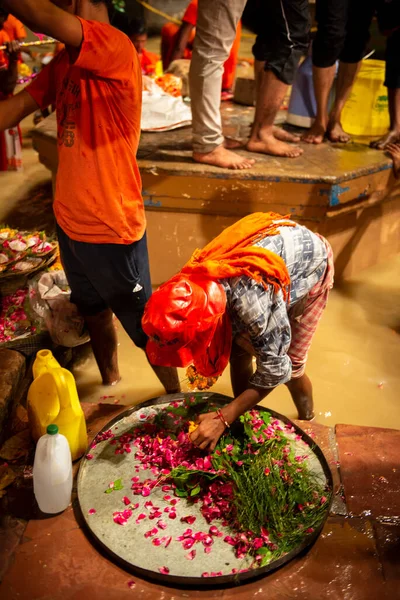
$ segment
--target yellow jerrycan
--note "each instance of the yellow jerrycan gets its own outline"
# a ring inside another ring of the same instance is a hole
[[[344,107],[342,115],[342,125],[345,131],[354,136],[378,136],[383,135],[388,131],[390,123],[388,104],[388,94],[387,89],[384,85],[385,67],[385,61],[368,59],[361,62],[360,70],[355,81],[350,95]]]
[[[79,400],[74,377],[67,369],[62,368],[49,350],[40,350],[33,366],[33,374],[34,380],[30,387],[28,394],[28,415],[32,436],[36,442],[46,431],[48,424],[57,424],[59,432],[67,438],[71,450],[72,460],[76,460],[82,456],[87,446],[87,433],[84,415]]]

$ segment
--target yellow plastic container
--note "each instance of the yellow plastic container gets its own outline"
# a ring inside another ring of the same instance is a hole
[[[377,60],[365,60],[362,63],[349,98],[345,105],[342,115],[342,125],[345,131],[356,136],[379,136],[385,134],[389,128],[390,120],[389,116],[387,88],[383,85],[385,73],[385,62]]]
[[[36,442],[46,432],[47,426],[54,423],[58,426],[59,430],[68,440],[73,461],[80,458],[86,450],[87,444],[87,433],[84,415],[80,404],[75,381],[73,375],[66,369],[62,368],[49,350],[40,350],[33,366],[33,372],[34,380],[30,387],[28,394],[28,415],[32,436]]]
[[[160,59],[159,61],[157,61],[155,69],[155,77],[159,77],[163,75],[163,71],[162,62]]]

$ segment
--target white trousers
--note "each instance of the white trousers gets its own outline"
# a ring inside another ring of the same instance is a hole
[[[198,0],[198,15],[196,27],[196,32],[190,69],[190,83],[193,135],[193,151],[203,153],[208,153],[224,142],[220,109],[223,66],[230,53],[236,34],[237,25],[242,15],[247,0]]]

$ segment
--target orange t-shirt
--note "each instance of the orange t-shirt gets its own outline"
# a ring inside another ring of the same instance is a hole
[[[20,21],[10,14],[4,24],[4,29],[9,36],[11,41],[15,40],[24,39],[27,37],[26,31],[24,25]]]
[[[156,64],[161,58],[156,54],[148,51],[144,48],[139,56],[142,72],[143,74],[148,75],[153,74],[156,68]]]
[[[194,26],[196,26],[197,21],[198,9],[198,0],[192,0],[188,6],[184,15],[182,19],[182,21],[190,24]]]
[[[58,131],[58,152],[59,160],[54,207],[57,222],[70,238],[81,242],[129,244],[142,238],[146,226],[143,200],[141,194],[141,180],[136,158],[140,134],[142,92],[141,69],[136,50],[127,36],[108,24],[80,19],[83,30],[83,40],[79,54],[72,64],[67,50],[61,51],[26,89],[42,109],[56,103]]]

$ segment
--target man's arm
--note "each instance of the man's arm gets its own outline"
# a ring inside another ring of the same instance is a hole
[[[176,44],[171,56],[171,63],[175,60],[181,59],[184,55],[185,50],[189,42],[190,37],[193,29],[193,25],[187,22],[183,22],[179,30],[177,37]]]
[[[2,6],[11,13],[16,16],[31,29],[53,37],[71,47],[79,48],[83,39],[82,27],[80,21],[74,16],[52,4],[49,0],[2,0]]]
[[[3,131],[12,127],[14,127],[24,118],[38,109],[38,105],[29,93],[24,90],[18,94],[10,98],[0,102],[0,131]]]

